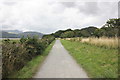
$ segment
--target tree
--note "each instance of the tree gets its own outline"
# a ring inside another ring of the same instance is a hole
[[[84,28],[80,30],[82,38],[83,37],[89,37],[94,36],[94,33],[97,28],[98,30],[98,28],[91,26],[90,27]]]
[[[96,29],[94,33],[93,33],[95,37],[101,37],[105,35],[105,30],[101,29]]]
[[[72,31],[69,31],[62,33],[60,37],[63,38],[70,38],[75,37],[75,33]]]
[[[110,19],[106,22],[106,26],[111,27],[118,28],[120,25],[120,18],[116,19]]]
[[[66,31],[60,30],[58,31],[53,34],[52,35],[57,38],[60,37],[61,34],[65,32]]]
[[[74,31],[75,37],[81,37],[82,35],[79,29],[75,29]]]
[[[120,18],[116,19],[109,19],[106,23],[106,24],[100,29],[105,30],[105,34],[102,36],[113,37],[119,36],[118,33],[120,25]]]

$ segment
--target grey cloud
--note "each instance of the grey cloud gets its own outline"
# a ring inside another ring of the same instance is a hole
[[[118,3],[118,16],[120,19],[120,0]]]
[[[45,34],[54,33],[52,32],[57,30],[57,27],[51,27],[53,26],[49,27],[43,27],[38,26],[34,27],[30,27],[27,29],[32,30],[39,32],[41,32]]]
[[[4,15],[6,17],[0,16],[0,25],[9,25],[7,26],[3,26],[4,29],[19,29],[24,31],[27,30],[32,30],[45,33],[50,33],[60,29],[75,28],[80,28],[87,27],[91,25],[98,27],[104,24],[108,19],[117,17],[117,15],[116,13],[118,9],[116,7],[116,3],[111,2],[113,3],[89,2],[58,2],[51,3],[45,2],[41,0],[27,0],[29,1],[24,0],[21,2],[16,1],[16,3],[14,3],[15,0],[11,2],[14,2],[12,3],[2,3],[4,6],[1,7],[5,9],[2,9],[0,14]],[[9,6],[7,5],[11,5],[11,7]],[[5,0],[7,1],[9,0]]]
[[[84,6],[82,5],[83,6],[79,6],[79,11],[82,13],[89,15],[97,15],[98,13],[99,8],[97,4],[99,3],[95,2],[85,2]]]
[[[64,6],[69,8],[70,7],[75,7],[76,6],[75,2],[62,2],[60,3],[64,5]]]
[[[9,25],[2,25],[2,29],[9,29],[13,27]]]
[[[113,18],[117,17],[116,18],[118,17],[118,3],[116,2],[103,2],[99,3],[99,9],[100,7],[98,17],[100,15],[101,16]]]
[[[83,14],[91,15],[98,14],[99,6],[98,8],[97,2],[84,2],[84,6],[83,4],[82,6],[81,3],[83,3],[83,2],[61,2],[61,4],[67,8],[72,8],[70,7],[74,8],[78,8],[80,12],[81,13],[85,13]],[[76,5],[76,3],[77,3],[77,4]]]
[[[7,1],[2,3],[9,6],[12,6],[18,3],[10,1]]]

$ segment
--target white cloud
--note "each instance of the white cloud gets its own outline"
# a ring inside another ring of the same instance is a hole
[[[37,31],[45,33],[49,33],[54,32],[57,30],[62,29],[73,28],[71,29],[87,27],[92,25],[97,27],[101,27],[105,22],[107,19],[112,18],[117,18],[118,13],[117,10],[117,2],[93,2],[82,2],[62,3],[58,1],[54,0],[1,0],[0,3],[0,27],[1,25],[3,29],[16,29],[26,31],[30,30]]]

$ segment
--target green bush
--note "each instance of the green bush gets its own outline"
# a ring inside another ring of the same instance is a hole
[[[17,71],[18,70],[24,66],[26,61],[24,59],[28,56],[24,56],[27,55],[27,50],[22,46],[24,45],[17,44],[19,43],[14,44],[10,42],[9,43],[7,42],[5,43],[3,43],[2,46],[2,58],[3,56],[2,62],[3,64],[2,69],[3,67],[2,71],[2,75],[3,77],[7,76],[7,75],[12,73],[13,71]]]
[[[52,36],[47,37],[49,36],[45,37],[41,39],[40,39],[36,37],[32,37],[32,38],[30,37],[26,38],[22,37],[19,41],[15,42],[8,39],[4,40],[3,39],[2,48],[2,57],[3,57],[2,61],[3,65],[2,68],[3,66],[2,73],[2,77],[5,78],[11,74],[13,74],[21,69],[25,66],[27,62],[31,60],[38,55],[42,54],[45,49],[55,38]]]

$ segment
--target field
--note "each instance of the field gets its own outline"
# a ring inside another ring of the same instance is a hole
[[[115,48],[104,47],[98,46],[98,43],[97,45],[85,43],[78,41],[65,40],[61,40],[61,41],[64,46],[75,59],[79,65],[80,64],[83,68],[88,74],[89,77],[94,78],[117,78],[118,76],[118,50]]]

